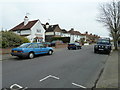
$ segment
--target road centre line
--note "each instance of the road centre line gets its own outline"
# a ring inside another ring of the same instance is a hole
[[[74,85],[82,88],[87,88],[83,86],[75,83],[71,83]]]
[[[41,82],[51,77],[52,78],[57,79],[61,79],[55,76],[49,75],[44,78],[38,81],[40,81]]]

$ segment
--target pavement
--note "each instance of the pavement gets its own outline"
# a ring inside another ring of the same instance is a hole
[[[105,65],[103,72],[100,77],[96,85],[96,88],[120,88],[119,84],[120,85],[119,83],[118,85],[118,80],[119,82],[118,77],[118,59],[120,59],[118,56],[120,56],[120,50],[118,51],[113,51],[109,57]]]

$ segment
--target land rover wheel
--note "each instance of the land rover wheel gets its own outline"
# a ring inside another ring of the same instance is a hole
[[[97,53],[96,49],[95,51],[94,49],[94,53]]]
[[[108,51],[107,54],[110,55],[110,52],[112,51]]]

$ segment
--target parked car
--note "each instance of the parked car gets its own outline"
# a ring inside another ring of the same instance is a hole
[[[42,43],[25,43],[20,46],[16,48],[13,48],[11,52],[11,55],[14,56],[18,56],[19,58],[26,57],[27,57],[31,59],[35,57],[35,55],[42,54],[47,54],[52,55],[53,51],[53,48],[44,46]]]
[[[43,42],[42,44],[46,46],[51,47],[51,43],[49,42]]]
[[[67,48],[69,49],[67,50],[76,49],[74,50],[81,49],[81,47],[80,43],[69,43]]]
[[[56,45],[56,43],[61,44],[64,42],[60,40],[54,40],[56,41],[52,41],[50,45],[51,47]]]
[[[94,53],[101,52],[105,52],[109,54],[111,52],[112,46],[112,45],[109,38],[102,38],[104,39],[100,39],[98,40],[96,45],[94,45]]]

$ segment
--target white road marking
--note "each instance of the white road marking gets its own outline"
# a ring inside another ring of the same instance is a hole
[[[51,77],[52,78],[57,79],[61,79],[55,76],[49,75],[44,78],[38,81],[40,81],[41,82]]]
[[[56,79],[61,79],[55,76],[51,76],[53,75],[49,76]]]
[[[82,88],[87,88],[83,86],[75,83],[71,83],[74,85]]]
[[[13,89],[14,86],[16,86],[21,89],[22,87],[23,89],[23,87],[17,84],[14,84],[10,86],[10,89]]]
[[[52,75],[48,75],[50,76],[47,76],[44,78],[39,81],[41,82],[46,79],[50,77]]]

